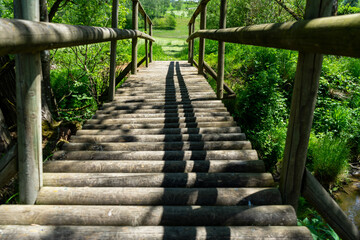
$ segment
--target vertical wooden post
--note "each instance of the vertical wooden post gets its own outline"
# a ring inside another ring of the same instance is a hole
[[[132,38],[132,61],[131,74],[136,74],[137,70],[137,41],[138,41],[137,37],[133,37],[135,38]],[[133,0],[133,7],[132,18],[133,30],[138,30],[138,9],[139,5],[138,0]]]
[[[191,48],[192,42],[193,41],[189,41],[188,46],[188,63],[192,63],[191,58],[191,54],[192,46]],[[191,22],[188,26],[188,30],[189,36],[189,38],[192,33],[192,24]]]
[[[200,38],[199,43],[199,61],[198,66],[199,64],[198,70],[198,74],[203,74],[204,63],[205,47],[205,40],[204,38]],[[206,21],[207,5],[204,4],[202,7],[201,13],[200,28],[201,29],[206,29]]]
[[[21,54],[16,55],[16,93],[18,148],[19,182],[19,194],[21,203],[26,204],[34,204],[39,190],[42,186],[42,140],[41,117],[41,84],[42,74],[40,54],[38,51],[37,53]],[[15,0],[14,5],[15,17],[33,21],[40,21],[39,0]]]
[[[323,55],[319,54],[299,52],[298,62],[291,105],[290,116],[287,134],[282,170],[281,169],[280,190],[282,195],[283,203],[292,205],[296,209],[297,209],[305,166],[307,152],[310,133],[313,119],[314,111],[318,89],[323,57]],[[310,19],[320,17],[330,16],[333,0],[308,0],[306,6],[305,19]]]
[[[219,99],[223,99],[224,90],[224,74],[225,54],[225,42],[219,40],[218,45],[218,64],[217,85],[217,96]],[[225,0],[221,0],[220,15],[219,28],[221,29],[226,28],[226,19],[227,1]]]
[[[153,44],[151,40],[149,43],[149,53],[150,51],[149,58],[149,59],[150,64],[153,60]],[[153,36],[152,29],[152,25],[153,24],[149,23],[149,35],[152,36]]]
[[[191,53],[190,57],[191,65],[193,65],[194,61],[194,39],[192,39],[191,42],[191,48],[190,53]],[[192,27],[191,32],[194,33],[195,31],[195,19],[194,22],[192,25]]]
[[[148,40],[145,40],[145,53],[146,63],[146,67],[150,66],[149,65],[149,61],[148,46]],[[147,32],[147,18],[145,15],[144,24],[144,31]]]
[[[116,54],[117,42],[118,41],[115,40],[111,41],[110,65],[110,70],[109,89],[109,101],[113,101],[113,100],[115,96],[115,85],[116,61]],[[112,28],[117,28],[118,26],[118,8],[119,0],[113,0],[112,9]]]

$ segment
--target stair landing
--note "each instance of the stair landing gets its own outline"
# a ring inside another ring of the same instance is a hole
[[[203,76],[197,74],[197,70],[188,63],[181,62],[153,62],[149,68],[141,68],[137,74],[130,77],[117,91],[115,101],[105,104],[62,149],[54,154],[53,160],[44,164],[43,186],[38,195],[36,205],[0,205],[0,239],[188,239],[313,239],[307,228],[298,226],[295,211],[291,206],[282,205],[281,197],[270,173],[265,172],[263,162],[259,160],[256,152],[213,91]]]

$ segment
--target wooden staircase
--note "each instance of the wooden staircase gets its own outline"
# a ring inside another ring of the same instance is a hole
[[[206,81],[195,68],[184,62],[153,62],[149,68],[140,69],[137,75],[133,75],[118,89],[115,101],[105,104],[64,147],[63,150],[55,153],[52,160],[44,164],[43,187],[39,193],[36,205],[0,205],[0,239],[187,239],[313,239],[306,227],[298,227],[295,211],[291,206],[282,205],[280,193],[274,186],[272,175],[264,172],[264,165],[228,112]]]

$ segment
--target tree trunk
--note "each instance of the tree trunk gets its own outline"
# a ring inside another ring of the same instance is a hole
[[[52,89],[50,83],[50,52],[47,50],[41,52],[41,56],[42,74],[43,76],[41,84],[42,91],[41,95],[42,103],[42,118],[51,124],[53,121],[53,116],[57,116],[57,112],[55,100]],[[47,0],[40,0],[40,20],[44,22],[49,22],[49,20],[47,8]]]

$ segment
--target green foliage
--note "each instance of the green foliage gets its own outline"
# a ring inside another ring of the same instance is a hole
[[[336,233],[321,217],[316,211],[309,208],[306,208],[306,213],[300,215],[305,215],[307,217],[301,216],[299,216],[298,221],[297,219],[298,226],[303,226],[307,227],[310,231],[314,240],[321,240],[325,239],[334,240],[340,240],[339,236]],[[300,198],[299,203],[301,208],[302,203],[306,205],[306,201],[302,198]]]
[[[176,21],[175,16],[170,14],[167,14],[165,17],[161,18],[155,18],[153,22],[154,24],[154,29],[162,29],[171,30],[175,30],[177,22],[176,24]]]
[[[351,6],[351,4],[347,4],[345,5],[339,6],[338,11],[338,15],[354,14],[359,13],[360,13],[360,7],[358,6]]]
[[[334,137],[329,134],[321,135],[317,137],[312,133],[310,140],[308,153],[311,160],[310,166],[316,178],[321,182],[327,185],[336,181],[340,174],[344,172],[348,166],[348,162],[350,154],[350,150],[348,146],[346,141],[340,138]]]
[[[13,10],[13,1],[11,0],[0,0],[0,18],[10,18],[10,19],[14,17]]]

